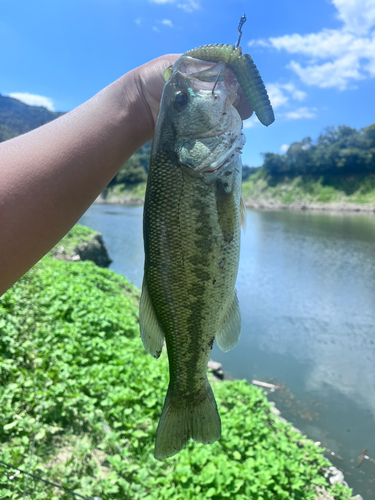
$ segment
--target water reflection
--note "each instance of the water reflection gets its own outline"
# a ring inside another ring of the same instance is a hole
[[[238,287],[241,305],[245,303],[243,337],[244,348],[252,336],[251,345],[256,340],[258,349],[283,355],[287,354],[311,368],[305,379],[305,390],[324,392],[329,384],[339,392],[353,399],[355,404],[371,410],[375,417],[375,264],[374,253],[375,231],[375,218],[370,217],[283,213],[264,213],[250,212],[248,216],[248,233],[243,237]],[[253,328],[254,318],[258,318],[260,324],[257,330]]]

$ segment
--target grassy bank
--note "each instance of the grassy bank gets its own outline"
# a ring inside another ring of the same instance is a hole
[[[223,434],[219,442],[206,447],[192,442],[179,455],[164,461],[156,461],[152,454],[156,429],[168,383],[168,367],[165,352],[158,361],[147,354],[139,337],[138,320],[139,292],[122,276],[88,262],[66,263],[47,256],[0,299],[0,460],[25,470],[31,462],[30,472],[91,498],[144,500],[234,499],[243,500],[314,500],[317,485],[325,485],[334,498],[344,500],[351,493],[341,485],[327,485],[323,472],[328,464],[317,447],[271,413],[269,404],[261,391],[244,381],[214,383],[214,390],[222,420]],[[0,498],[20,499],[24,490],[24,476],[8,479],[14,472],[0,464]],[[34,500],[73,497],[57,489],[29,477],[28,492]]]
[[[340,206],[344,209],[364,209],[368,208],[375,209],[375,175],[357,176],[300,176],[292,178],[272,176],[266,174],[261,170],[242,183],[245,200],[248,207],[253,204],[277,206],[281,205],[308,208],[313,205],[318,209],[319,205],[324,208]]]
[[[339,210],[364,211],[375,211],[375,175],[359,176],[300,176],[293,178],[278,177],[266,175],[263,171],[259,171],[242,183],[243,190],[246,206],[257,208],[277,208]],[[131,186],[119,185],[108,188],[97,201],[98,203],[121,204],[143,204],[146,184],[142,183]]]

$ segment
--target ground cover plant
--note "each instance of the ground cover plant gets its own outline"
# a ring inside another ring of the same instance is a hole
[[[55,248],[56,249],[63,247],[67,253],[71,253],[75,247],[83,243],[90,241],[98,233],[94,230],[86,226],[81,225],[77,224],[72,230],[67,233],[67,234],[59,243]],[[54,250],[52,250],[50,255],[54,255]]]
[[[133,500],[246,499],[260,500],[313,499],[317,485],[325,485],[337,500],[349,498],[350,491],[341,485],[329,486],[324,478],[324,470],[328,465],[321,450],[271,413],[269,404],[261,391],[244,381],[227,382],[213,384],[222,421],[223,435],[220,441],[210,446],[191,443],[180,454],[165,461],[156,461],[153,457],[154,438],[167,386],[168,370],[165,352],[158,361],[147,354],[139,337],[138,320],[139,292],[124,277],[88,262],[66,263],[47,256],[0,299],[0,460],[25,470],[30,466],[30,472],[91,498]],[[25,477],[21,474],[10,480],[15,471],[0,465],[0,499],[20,499],[24,491]],[[74,498],[70,494],[29,478],[26,493],[35,500]]]

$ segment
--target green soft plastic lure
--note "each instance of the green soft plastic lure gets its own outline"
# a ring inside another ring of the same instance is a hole
[[[225,63],[228,68],[232,70],[247,100],[261,123],[266,126],[271,125],[275,119],[273,110],[264,83],[256,66],[249,54],[242,54],[242,48],[227,44],[212,44],[198,47],[185,52],[182,57],[190,57],[205,61],[217,63]],[[173,71],[173,66],[169,66],[164,73],[164,77],[167,82]]]

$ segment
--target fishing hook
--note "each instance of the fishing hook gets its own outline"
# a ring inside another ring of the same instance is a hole
[[[240,19],[238,27],[238,29],[239,36],[236,46],[237,49],[239,47],[242,35],[242,27],[245,22],[246,22],[246,18],[245,14],[243,14]]]
[[[221,69],[215,81],[212,91],[212,95],[214,95],[214,91],[217,84],[221,75]]]

